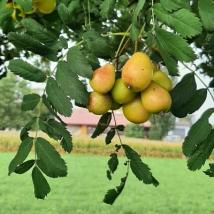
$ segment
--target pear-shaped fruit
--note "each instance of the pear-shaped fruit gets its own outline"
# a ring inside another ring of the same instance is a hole
[[[137,52],[127,61],[122,70],[122,77],[123,81],[135,91],[138,92],[144,90],[150,83],[152,79],[153,73],[153,66],[152,62],[148,56],[144,53],[140,52]]]
[[[133,123],[139,124],[140,123],[146,122],[149,118],[150,117],[150,113],[147,111],[145,109],[142,104],[140,97],[137,97],[131,102],[125,105],[123,105],[123,113],[124,115],[127,119],[128,120]]]
[[[112,96],[114,101],[120,104],[124,104],[128,103],[133,100],[136,96],[136,93],[134,92],[129,88],[128,87],[123,81],[122,79],[117,79],[113,88],[111,92]]]
[[[49,14],[53,12],[56,6],[56,0],[33,0],[33,6],[35,6],[39,12],[43,13],[44,14]]]
[[[111,64],[107,64],[99,68],[94,71],[93,76],[90,82],[90,84],[94,91],[96,91],[104,94],[108,92],[113,88],[115,81],[115,69],[113,65]]]
[[[158,71],[154,73],[153,77],[153,81],[160,85],[160,86],[164,88],[168,91],[171,91],[172,89],[172,81],[168,76],[167,74],[161,71]]]
[[[170,109],[172,101],[171,97],[169,93],[166,89],[162,88],[161,86],[154,82],[152,82],[147,89],[142,92],[141,93],[141,100],[144,107],[148,112],[154,113],[158,113],[162,111],[166,111]]]
[[[110,96],[108,95],[103,94],[96,92],[91,92],[89,96],[89,100],[87,108],[88,108],[89,112],[91,112],[97,115],[101,115],[109,111],[112,105],[112,100]]]

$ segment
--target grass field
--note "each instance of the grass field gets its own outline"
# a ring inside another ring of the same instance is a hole
[[[14,154],[10,153],[0,153],[0,214],[97,214],[191,214],[210,214],[214,213],[214,205],[213,207],[214,196],[213,192],[214,186],[214,179],[210,179],[201,172],[194,173],[187,170],[185,161],[180,159],[166,159],[146,158],[144,161],[150,165],[154,174],[159,180],[161,184],[158,188],[151,186],[147,186],[139,182],[131,173],[126,188],[122,195],[113,206],[106,205],[102,203],[103,196],[106,190],[118,184],[120,176],[124,174],[124,170],[120,168],[111,183],[105,178],[105,170],[108,157],[98,156],[76,155],[67,155],[65,158],[68,164],[69,176],[65,178],[53,180],[49,179],[53,191],[49,195],[44,201],[34,199],[32,184],[30,174],[24,175],[18,175],[12,174],[9,178],[7,175],[7,165]]]

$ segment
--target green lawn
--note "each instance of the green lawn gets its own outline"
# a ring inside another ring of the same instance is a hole
[[[69,155],[65,157],[68,164],[69,176],[65,178],[53,180],[49,179],[53,191],[49,195],[46,200],[36,200],[33,195],[33,189],[30,174],[24,175],[17,175],[7,176],[7,165],[14,154],[8,154],[0,153],[0,214],[87,214],[173,214],[177,213],[184,214],[209,214],[214,213],[214,206],[212,205],[214,201],[214,179],[210,179],[201,172],[193,173],[186,169],[186,164],[184,160],[168,159],[160,159],[146,158],[145,160],[151,167],[155,176],[158,178],[161,184],[158,188],[151,186],[147,186],[140,182],[131,174],[126,187],[122,195],[113,206],[106,205],[101,201],[106,190],[112,187],[119,182],[120,175],[124,174],[123,168],[121,168],[110,183],[105,176],[105,168],[108,157],[92,156]]]

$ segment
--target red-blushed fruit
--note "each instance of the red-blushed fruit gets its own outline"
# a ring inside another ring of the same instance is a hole
[[[91,92],[89,96],[89,100],[87,108],[88,108],[89,112],[91,112],[97,115],[101,115],[107,112],[111,109],[112,105],[112,100],[110,96],[106,94],[102,94],[97,92]]]
[[[121,104],[125,104],[130,102],[135,98],[137,94],[134,92],[129,88],[128,87],[123,81],[122,79],[117,79],[113,88],[111,92],[113,100],[117,103]]]
[[[138,92],[144,90],[150,83],[152,79],[154,66],[153,66],[152,62],[149,57],[149,56],[144,53],[140,52],[136,52],[136,53],[132,55],[132,56],[125,64],[122,70],[122,77],[123,81],[135,91]]]
[[[113,87],[115,82],[115,69],[113,65],[111,64],[107,64],[95,70],[93,73],[92,79],[90,80],[90,84],[93,90],[97,92],[102,93],[104,94],[109,92]]]
[[[171,91],[172,89],[172,85],[173,87],[172,81],[168,76],[167,74],[159,70],[160,71],[156,71],[153,76],[153,81],[160,85],[160,86],[164,88],[168,91]]]
[[[130,122],[138,124],[146,122],[149,118],[150,117],[150,113],[147,111],[145,109],[142,104],[140,97],[138,97],[129,103],[125,105],[123,105],[123,113],[124,115]]]
[[[167,90],[161,87],[161,86],[154,82],[152,82],[147,89],[142,92],[141,93],[141,100],[144,107],[148,112],[153,113],[158,113],[160,112],[169,110],[171,106],[172,102],[171,96]]]

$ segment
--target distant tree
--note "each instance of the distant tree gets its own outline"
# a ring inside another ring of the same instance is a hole
[[[136,124],[130,124],[126,126],[125,131],[124,133],[126,137],[131,137],[140,138],[144,138],[144,127]]]
[[[175,124],[175,117],[170,113],[165,113],[167,114],[163,114],[153,115],[150,121],[151,121],[152,125],[149,131],[149,139],[153,139],[160,140],[165,136],[166,136],[169,131],[174,128]]]
[[[25,94],[31,93],[32,90],[30,88],[27,81],[23,80],[20,79],[16,76],[12,74],[8,74],[8,76],[4,78],[0,81],[0,116],[1,120],[0,127],[1,130],[7,129],[20,129],[26,122],[28,120],[32,117],[32,113],[30,112],[23,112],[21,111],[21,107],[22,99]]]

